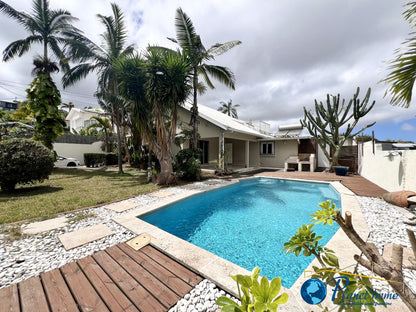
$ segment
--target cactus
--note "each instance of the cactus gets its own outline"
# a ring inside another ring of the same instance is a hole
[[[304,107],[304,119],[300,121],[303,127],[306,127],[311,135],[316,139],[323,152],[327,158],[330,164],[330,171],[332,167],[338,165],[338,157],[342,147],[348,139],[352,138],[375,124],[375,122],[368,125],[353,133],[353,131],[359,120],[367,114],[375,106],[375,100],[368,107],[371,91],[370,87],[362,101],[358,97],[360,89],[358,88],[352,99],[346,104],[344,99],[340,100],[340,95],[335,96],[327,94],[326,107],[322,102],[318,102],[315,98],[315,115]],[[332,157],[327,147],[331,148],[333,151]],[[341,132],[341,129],[346,125],[346,131]]]

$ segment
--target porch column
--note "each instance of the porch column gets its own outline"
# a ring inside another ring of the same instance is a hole
[[[250,162],[249,155],[249,144],[250,144],[249,140],[246,140],[245,143],[245,164],[247,168],[251,166],[250,165],[249,160]]]
[[[220,170],[224,170],[225,166],[224,167],[225,159],[224,155],[225,153],[225,148],[224,137],[224,133],[222,132],[220,132],[219,139],[219,149],[218,162],[218,166]]]

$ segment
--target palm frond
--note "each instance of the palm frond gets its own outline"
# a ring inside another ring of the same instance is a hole
[[[214,56],[218,56],[226,52],[232,48],[236,46],[241,44],[242,42],[238,40],[233,40],[235,41],[231,41],[224,43],[218,43],[214,45],[207,50],[207,54]]]
[[[79,64],[72,68],[63,75],[62,80],[62,84],[64,88],[74,84],[83,78],[85,78],[88,74],[96,69],[96,67],[94,64],[86,63],[81,63],[83,64]]]
[[[230,88],[234,90],[235,88],[235,79],[234,75],[231,70],[225,67],[213,65],[210,65],[204,64],[203,68],[208,74],[223,84]]]
[[[175,22],[176,32],[176,37],[177,41],[184,51],[189,52],[194,45],[196,36],[197,36],[195,29],[191,20],[182,10],[181,8],[178,8],[176,12]]]
[[[211,81],[207,72],[204,65],[206,64],[204,64],[200,66],[197,69],[198,74],[202,75],[203,78],[205,82],[209,88],[214,89],[215,87]]]
[[[30,36],[25,39],[19,40],[16,41],[11,43],[7,46],[3,52],[3,61],[7,61],[15,57],[16,55],[20,57],[21,56],[29,50],[32,43],[41,43],[43,39],[41,36]]]
[[[28,14],[21,12],[18,11],[13,8],[7,4],[3,1],[0,1],[0,12],[5,14],[11,18],[15,20],[20,24],[24,26],[28,18],[30,18]]]
[[[414,36],[406,41],[407,47],[405,52],[400,53],[401,49],[396,51],[397,57],[389,63],[391,64],[387,69],[391,71],[386,78],[381,81],[390,85],[385,94],[385,96],[391,95],[390,101],[392,105],[396,105],[409,108],[412,97],[413,87],[416,80],[416,33],[413,33]]]

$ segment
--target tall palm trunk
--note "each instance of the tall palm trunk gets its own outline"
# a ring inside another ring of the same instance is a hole
[[[159,105],[155,100],[153,107],[156,124],[157,138],[158,138],[157,142],[154,146],[154,151],[159,161],[161,168],[161,170],[156,179],[156,183],[161,185],[174,183],[176,179],[173,170],[171,154],[171,148],[170,131],[168,132],[165,125],[165,122],[162,111]]]
[[[193,130],[190,142],[190,148],[194,150],[198,149],[198,114],[197,97],[198,75],[197,69],[195,66],[194,70],[193,81],[193,105],[191,109],[191,118],[190,123]]]
[[[121,142],[122,142],[121,136],[120,123],[120,113],[118,108],[113,103],[113,112],[115,116],[117,136],[117,140],[118,156],[118,168],[119,168],[118,172],[119,174],[123,174],[122,159]]]

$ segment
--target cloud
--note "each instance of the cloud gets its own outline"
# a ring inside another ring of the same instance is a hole
[[[411,131],[415,131],[416,129],[416,127],[408,123],[405,123],[401,125],[401,130],[411,132]]]

